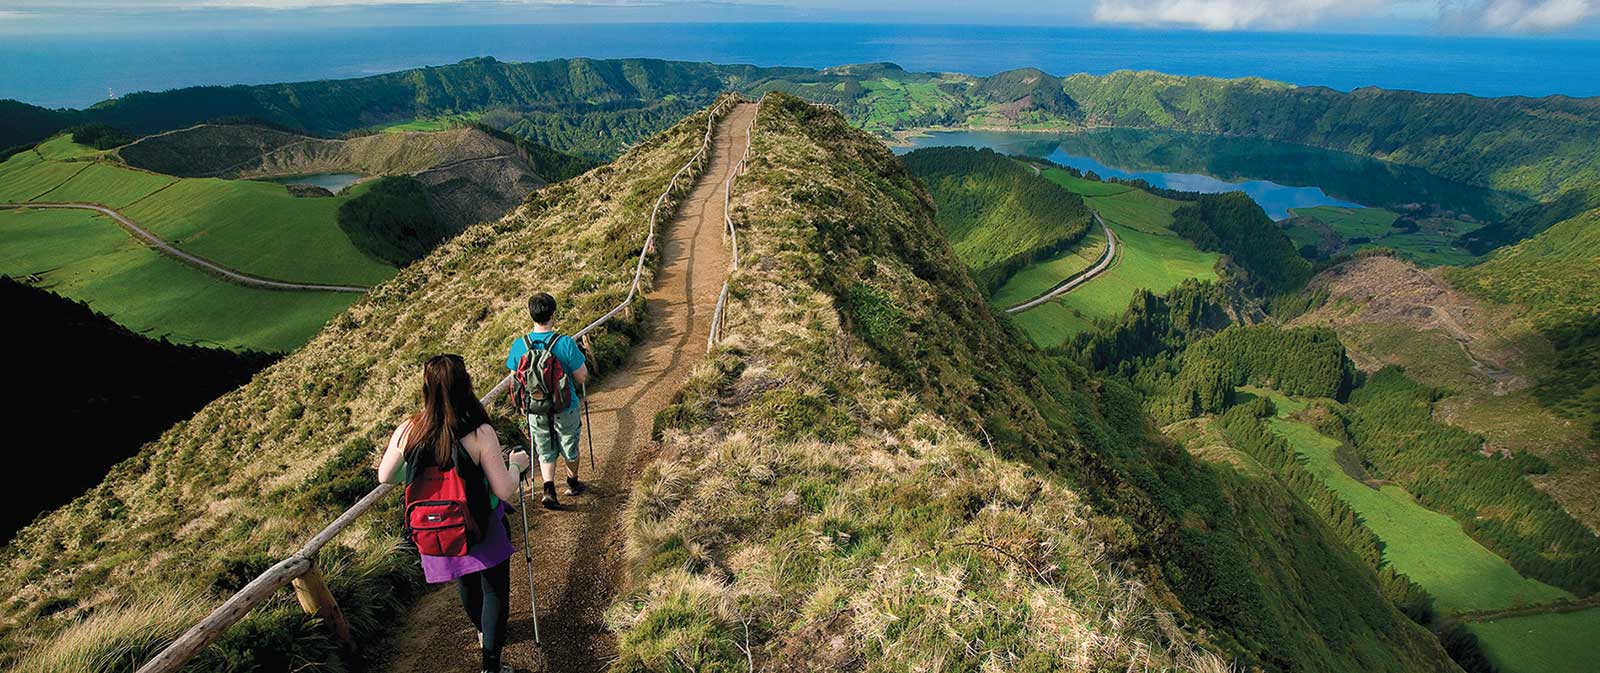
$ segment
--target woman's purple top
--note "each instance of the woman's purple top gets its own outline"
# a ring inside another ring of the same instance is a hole
[[[482,540],[471,546],[465,556],[455,557],[420,555],[426,583],[439,583],[448,582],[463,576],[497,566],[510,558],[514,551],[505,522],[505,505],[499,502],[489,517],[487,529]]]

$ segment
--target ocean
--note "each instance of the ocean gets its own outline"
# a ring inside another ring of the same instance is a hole
[[[727,63],[821,67],[851,63],[890,61],[914,71],[951,71],[985,75],[1017,67],[1037,67],[1053,74],[1103,73],[1119,69],[1151,69],[1174,74],[1228,77],[1254,76],[1344,90],[1365,86],[1487,96],[1600,96],[1600,41],[1583,40],[1181,31],[1112,28],[854,24],[603,24],[129,33],[109,35],[9,35],[0,41],[0,96],[49,107],[84,107],[113,95],[194,85],[249,84],[362,76],[486,55],[521,62],[566,57],[646,57]]]

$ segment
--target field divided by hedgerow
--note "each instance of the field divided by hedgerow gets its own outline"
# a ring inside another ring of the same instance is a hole
[[[1080,242],[1070,249],[1018,271],[1008,281],[989,296],[990,303],[998,307],[1007,307],[1026,301],[1046,292],[1058,285],[1064,280],[1090,267],[1102,256],[1107,242],[1103,230],[1097,226],[1091,228]]]
[[[1289,418],[1289,414],[1305,406],[1278,393],[1270,393],[1280,415],[1267,421],[1269,429],[1286,439],[1304,460],[1307,468],[1365,519],[1365,523],[1385,544],[1383,557],[1433,595],[1436,609],[1445,612],[1504,609],[1524,605],[1532,605],[1573,597],[1568,592],[1522,576],[1503,559],[1468,536],[1459,523],[1444,514],[1426,508],[1400,486],[1384,485],[1377,489],[1350,476],[1340,466],[1335,455],[1341,443],[1317,431],[1310,424]]]

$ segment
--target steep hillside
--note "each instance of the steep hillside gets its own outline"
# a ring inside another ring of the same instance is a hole
[[[548,290],[564,300],[559,328],[573,330],[624,298],[652,202],[699,145],[706,120],[702,112],[635,148],[615,163],[541,191],[504,219],[474,226],[387,281],[335,319],[310,344],[255,377],[249,384],[216,400],[117,467],[99,486],[20,532],[0,560],[0,594],[8,596],[0,623],[0,658],[9,663],[30,649],[40,660],[61,660],[73,653],[129,647],[129,660],[138,660],[163,638],[181,629],[372,488],[373,452],[415,400],[419,366],[430,355],[448,351],[464,355],[484,390],[498,378],[505,346],[526,326],[525,298],[535,290]],[[374,643],[419,584],[414,557],[399,551],[397,501],[392,499],[325,552],[322,564],[361,641]],[[291,661],[340,661],[336,649],[287,593],[278,594],[197,661],[194,670],[217,670],[226,659],[234,670],[285,670]],[[595,334],[595,354],[604,369],[617,362],[639,324],[620,320]]]
[[[929,148],[910,153],[902,158],[909,170],[925,183],[938,206],[937,219],[961,260],[968,265],[985,293],[992,292],[1022,268],[1075,246],[1091,228],[1091,216],[1081,197],[1044,178],[1021,162],[988,150],[962,148]]]
[[[1456,271],[1449,276],[1453,282],[1471,292],[1499,302],[1526,308],[1533,323],[1558,348],[1559,358],[1555,374],[1534,392],[1542,401],[1565,415],[1592,421],[1600,417],[1600,208],[1557,223],[1533,238],[1500,251],[1481,264]],[[1592,435],[1600,440],[1600,423]]]
[[[6,409],[27,420],[11,436],[19,451],[12,457],[13,468],[26,473],[53,475],[52,486],[0,511],[0,545],[37,514],[56,508],[101,479],[107,468],[133,454],[143,444],[217,396],[241,384],[276,359],[267,354],[178,345],[134,333],[81,304],[0,275],[0,305],[5,306],[9,321],[26,329],[7,329],[0,337],[0,348],[38,362],[51,362],[58,376],[40,377],[6,393]],[[74,452],[72,469],[59,470],[58,454],[48,448],[58,442],[61,429],[94,428],[94,438]]]
[[[628,530],[637,586],[610,613],[620,641],[619,670],[741,668],[749,655],[784,669],[1040,670],[1071,668],[1217,670],[1220,652],[1240,666],[1269,670],[1454,671],[1435,641],[1380,598],[1376,576],[1276,484],[1198,462],[1158,434],[1128,387],[1032,349],[1018,330],[991,311],[934,220],[931,198],[882,146],[831,111],[773,95],[760,113],[749,170],[737,183],[735,207],[746,261],[734,278],[726,341],[660,419],[664,450],[634,493]]]

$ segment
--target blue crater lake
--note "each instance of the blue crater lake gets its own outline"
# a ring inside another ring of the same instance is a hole
[[[325,173],[304,175],[264,178],[265,181],[288,185],[310,185],[324,188],[333,193],[338,194],[347,187],[354,184],[366,176],[353,173]]]
[[[1145,180],[1153,186],[1185,191],[1206,192],[1243,191],[1275,219],[1288,218],[1290,209],[1323,205],[1392,208],[1423,204],[1481,219],[1498,219],[1526,201],[1520,197],[1452,182],[1418,169],[1351,154],[1264,140],[1130,129],[1106,129],[1064,134],[1029,132],[977,131],[936,132],[910,139],[910,145],[893,148],[898,155],[923,147],[966,146],[991,149],[1005,154],[1031,156],[1108,177]]]

